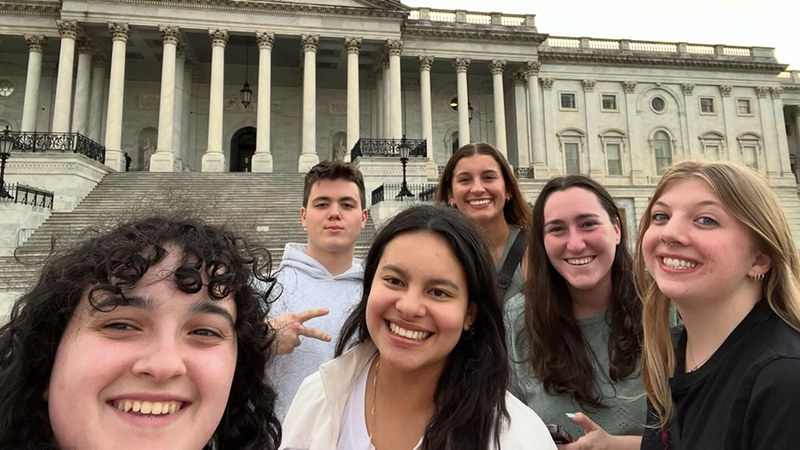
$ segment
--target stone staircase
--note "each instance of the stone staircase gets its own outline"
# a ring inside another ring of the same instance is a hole
[[[19,295],[32,284],[40,269],[42,261],[52,252],[70,246],[92,234],[93,230],[102,229],[124,220],[164,211],[180,214],[194,215],[214,224],[223,224],[248,238],[252,243],[268,248],[273,258],[273,266],[277,268],[286,242],[306,242],[306,234],[300,223],[299,212],[302,202],[304,174],[208,173],[166,173],[131,172],[108,174],[72,212],[54,212],[17,251],[17,257],[0,257],[0,300],[9,300]],[[370,219],[356,246],[356,255],[363,258],[374,235],[374,225]]]

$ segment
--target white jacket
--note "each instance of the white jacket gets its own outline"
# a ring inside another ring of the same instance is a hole
[[[283,425],[283,438],[280,450],[336,450],[342,416],[349,396],[360,373],[377,350],[370,341],[358,345],[340,357],[322,365],[319,371],[304,380],[290,407]],[[510,416],[510,422],[500,435],[500,449],[505,450],[556,450],[555,445],[546,427],[538,415],[506,391],[506,406]]]

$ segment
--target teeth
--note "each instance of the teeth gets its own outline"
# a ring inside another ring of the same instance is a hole
[[[180,410],[183,406],[182,402],[169,401],[165,402],[155,402],[132,400],[115,400],[113,404],[114,407],[121,411],[128,412],[139,413],[145,415],[161,415],[172,414]]]
[[[428,332],[414,331],[404,329],[391,322],[389,324],[390,329],[393,333],[409,339],[420,341],[425,339],[430,336],[431,333]]]
[[[671,268],[678,269],[692,269],[696,267],[696,264],[692,262],[673,258],[668,258],[664,257],[663,260],[664,264]]]
[[[467,202],[472,206],[479,206],[488,204],[492,201],[490,199],[486,199],[484,200],[479,200]]]
[[[572,265],[584,265],[589,263],[594,260],[595,257],[585,257],[583,258],[574,258],[566,259],[567,262]]]

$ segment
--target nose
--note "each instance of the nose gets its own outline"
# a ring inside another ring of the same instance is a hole
[[[684,245],[686,241],[686,237],[685,226],[683,222],[680,218],[672,217],[665,223],[659,227],[660,235],[660,240],[665,246],[680,245]]]
[[[412,320],[424,316],[425,312],[425,307],[419,294],[411,291],[405,291],[400,296],[397,301],[395,306],[405,320]]]
[[[132,369],[134,374],[149,377],[156,381],[162,382],[186,374],[186,368],[182,345],[178,336],[173,333],[164,333],[154,333],[150,336],[146,338],[147,342],[134,364]]]
[[[586,245],[584,240],[580,233],[575,230],[570,230],[567,240],[567,250],[571,252],[576,254],[581,252],[585,249]]]
[[[329,210],[328,217],[329,219],[334,220],[341,218],[341,213],[339,205],[335,204],[334,202]]]
[[[482,183],[480,179],[475,179],[470,187],[470,190],[473,194],[478,193],[483,193],[485,190],[482,185]]]

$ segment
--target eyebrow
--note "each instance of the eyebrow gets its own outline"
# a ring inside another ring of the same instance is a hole
[[[714,200],[704,200],[692,205],[692,207],[703,206],[713,206],[725,209],[718,201]],[[665,207],[669,207],[671,206],[660,200],[654,202],[653,206],[659,205]]]
[[[459,286],[454,282],[448,279],[440,278],[435,278],[427,281],[436,285],[442,285],[450,287],[456,291],[460,291]],[[389,270],[397,273],[403,276],[408,276],[407,272],[399,267],[391,264],[387,264],[381,267],[382,270]]]
[[[490,168],[491,169],[486,169],[479,172],[481,175],[487,173],[498,174],[499,172],[498,170]],[[468,175],[472,175],[472,173],[468,171],[461,171],[463,172],[459,172],[454,176]]]
[[[102,312],[103,308],[124,306],[139,309],[143,309],[149,311],[155,311],[156,307],[155,302],[149,297],[127,296],[123,299],[128,302],[124,305],[120,303],[119,299],[109,298],[97,304],[96,308]],[[230,312],[224,308],[212,302],[211,300],[203,299],[193,303],[189,310],[190,314],[213,314],[223,316],[229,322],[232,327],[235,327],[235,323]]]
[[[328,196],[319,196],[312,199],[312,204],[313,202],[322,201],[329,201],[327,202],[333,201],[333,198]],[[355,202],[356,200],[354,197],[350,196],[345,196],[337,199],[337,201],[341,202],[342,201],[351,201]]]
[[[190,314],[211,314],[223,316],[230,324],[231,326],[235,328],[235,324],[231,313],[226,309],[216,304],[209,300],[200,300],[195,302],[190,309]]]
[[[601,216],[597,214],[591,213],[584,213],[586,214],[581,214],[575,217],[578,220],[584,220],[590,218],[601,218]],[[545,227],[551,225],[562,224],[566,223],[566,221],[562,219],[554,219],[550,221],[549,221],[544,224]]]

